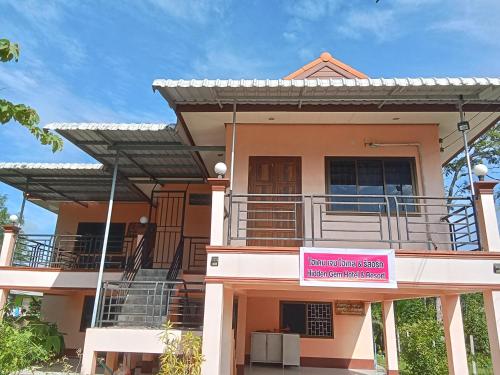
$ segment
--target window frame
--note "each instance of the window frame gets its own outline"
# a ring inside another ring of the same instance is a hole
[[[385,165],[384,161],[408,161],[410,166],[410,173],[412,184],[412,192],[413,196],[419,196],[419,188],[416,167],[416,158],[411,156],[403,157],[396,156],[392,157],[362,156],[325,156],[325,195],[333,195],[330,193],[331,181],[331,173],[330,162],[334,160],[345,161],[354,161],[356,166],[356,190],[359,186],[359,177],[357,171],[357,162],[365,160],[370,161],[381,161],[383,186],[384,193],[382,196],[386,196],[387,187],[386,180]],[[387,215],[387,211],[379,212],[362,212],[350,210],[337,210],[327,209],[327,214],[345,214],[368,215]],[[415,211],[411,212],[407,212],[407,216],[415,215],[419,215],[420,211],[419,207],[415,205]],[[395,212],[392,208],[389,212]]]
[[[283,316],[283,304],[301,304],[305,305],[306,312],[305,317],[306,317],[305,326],[307,332],[308,323],[307,308],[307,304],[319,304],[330,305],[331,325],[331,330],[332,334],[329,336],[318,336],[305,334],[301,334],[292,332],[289,333],[300,335],[301,338],[324,339],[335,339],[334,318],[334,306],[333,302],[329,301],[300,301],[280,300],[279,307],[279,327],[280,331],[282,330]]]

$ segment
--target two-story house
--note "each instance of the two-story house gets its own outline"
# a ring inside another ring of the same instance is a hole
[[[58,214],[55,235],[19,234],[16,225],[6,227],[0,260],[0,302],[5,301],[10,290],[42,291],[42,311],[46,320],[55,321],[65,334],[68,349],[84,348],[81,374],[95,374],[97,355],[106,354],[106,366],[114,370],[122,360],[129,367],[152,372],[164,347],[159,337],[162,324],[170,320],[177,335],[191,329],[203,336],[203,375],[266,374],[278,365],[288,366],[374,370],[374,357],[371,303],[382,302],[387,374],[399,373],[394,301],[408,298],[440,297],[449,368],[451,374],[468,374],[467,361],[459,294],[477,292],[484,294],[494,372],[500,374],[500,240],[493,196],[494,182],[475,181],[473,193],[457,197],[445,197],[441,166],[464,150],[464,138],[456,123],[468,120],[466,135],[472,141],[500,120],[500,78],[431,78],[373,79],[325,53],[282,80],[154,80],[153,87],[177,114],[177,124],[51,124],[47,126],[96,159],[100,164],[52,164],[0,163],[0,180],[23,191],[26,199]]]

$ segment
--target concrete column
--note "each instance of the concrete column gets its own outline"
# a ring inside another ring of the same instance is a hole
[[[202,350],[204,359],[202,366],[202,375],[227,375],[231,373],[231,365],[232,361],[231,354],[233,352],[231,348],[232,336],[232,324],[233,290],[226,287],[221,283],[209,283],[206,285],[205,298],[205,304],[204,321]]]
[[[484,304],[487,323],[488,331],[493,370],[494,374],[500,374],[500,291],[490,291],[492,290],[483,292],[484,300]]]
[[[83,353],[80,374],[83,375],[95,375],[95,372],[97,360],[97,354],[94,350],[89,350],[89,348],[85,348]]]
[[[476,197],[477,218],[480,238],[482,249],[486,251],[496,252],[500,252],[500,237],[497,220],[495,203],[494,201],[493,190],[497,182],[485,181],[479,181],[474,184],[474,188]]]
[[[386,361],[386,367],[388,375],[395,375],[399,374],[397,342],[396,324],[395,319],[394,303],[391,299],[390,301],[383,301],[382,304],[383,326],[384,342]]]
[[[236,341],[236,367],[237,375],[244,375],[245,357],[245,350],[246,328],[247,301],[247,296],[244,294],[238,296],[237,328]]]
[[[469,375],[468,368],[464,333],[463,328],[463,323],[460,299],[460,295],[447,295],[440,297],[441,299],[443,314],[443,320],[445,335],[447,352],[448,370],[450,375]]]
[[[6,225],[3,227],[4,231],[4,236],[0,254],[0,267],[8,267],[12,265],[12,260],[14,253],[16,239],[19,231],[19,227],[12,225]]]
[[[17,235],[19,231],[19,227],[12,225],[6,225],[2,228],[4,229],[4,234],[3,241],[0,252],[0,267],[10,267],[12,263]],[[0,289],[0,319],[2,318],[3,312],[10,290],[8,289]]]
[[[210,246],[224,246],[224,227],[225,205],[225,192],[229,183],[229,179],[219,178],[209,178],[208,181],[212,188],[212,198],[211,221],[211,227]]]

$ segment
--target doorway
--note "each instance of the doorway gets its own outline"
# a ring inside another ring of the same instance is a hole
[[[262,196],[252,196],[248,197],[247,214],[247,246],[300,246],[303,242],[303,199],[301,195],[301,157],[251,156],[249,160],[248,194],[262,194]]]

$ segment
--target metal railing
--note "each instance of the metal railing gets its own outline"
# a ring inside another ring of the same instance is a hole
[[[173,326],[178,328],[198,330],[203,326],[204,290],[203,283],[187,282],[181,280],[169,281],[107,281],[103,283],[101,297],[99,302],[97,327],[132,327],[159,328],[168,320]]]
[[[206,247],[210,242],[210,237],[184,237],[184,257],[187,257],[187,270],[192,271],[205,271],[207,258]]]
[[[127,257],[124,268],[124,272],[122,276],[122,280],[126,280],[130,281],[134,279],[139,269],[145,267],[150,267],[152,264],[152,257],[156,230],[156,226],[153,224],[148,224],[142,237],[131,255]]]
[[[480,246],[476,225],[475,206],[469,197],[392,196],[386,195],[316,195],[280,194],[229,194],[228,243],[239,243],[243,245],[308,246],[332,246],[355,247],[369,246],[419,250],[425,248],[432,250],[479,250]]]
[[[42,235],[20,234],[17,238],[13,257],[12,266],[22,267],[41,268],[82,269],[98,269],[100,261],[103,243],[103,236],[74,235]],[[129,237],[121,238],[116,238],[110,237],[108,243],[108,247],[105,262],[105,267],[109,269],[120,269],[124,268],[133,246],[134,239]]]

